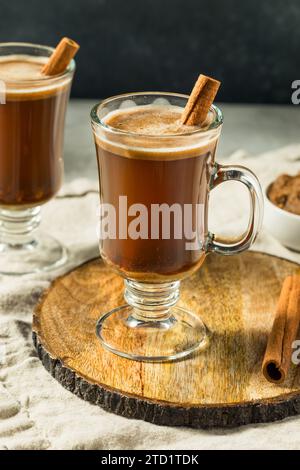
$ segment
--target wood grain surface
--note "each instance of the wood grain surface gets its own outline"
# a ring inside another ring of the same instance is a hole
[[[103,349],[95,334],[95,323],[102,314],[123,303],[123,281],[99,260],[93,260],[54,281],[36,309],[33,320],[33,337],[39,356],[47,370],[66,388],[82,398],[123,416],[142,419],[158,424],[173,425],[185,425],[194,427],[233,426],[255,422],[275,421],[300,412],[300,373],[298,367],[292,366],[287,381],[282,385],[269,384],[260,371],[268,334],[271,328],[275,307],[284,277],[290,274],[300,272],[300,265],[255,251],[233,257],[209,256],[200,271],[182,282],[180,305],[192,310],[201,316],[212,334],[209,347],[189,358],[173,363],[141,363],[121,358]]]

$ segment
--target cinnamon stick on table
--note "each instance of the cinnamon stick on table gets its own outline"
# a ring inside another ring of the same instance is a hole
[[[46,75],[51,76],[57,75],[63,73],[67,68],[70,62],[77,52],[80,46],[76,42],[69,38],[64,37],[59,43],[52,54],[47,62],[42,69],[42,73]]]
[[[200,74],[197,80],[191,93],[188,101],[182,114],[181,119],[182,124],[191,125],[191,126],[202,125],[206,119],[211,106],[214,100],[221,83],[219,81],[207,76]]]
[[[269,337],[265,354],[262,366],[262,372],[267,380],[274,383],[282,383],[286,378],[291,362],[291,356],[293,351],[292,346],[293,342],[296,338],[299,326],[300,314],[300,275],[293,275],[287,277],[284,282],[282,288],[275,315],[273,326]]]

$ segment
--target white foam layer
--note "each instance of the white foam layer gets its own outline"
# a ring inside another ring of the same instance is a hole
[[[118,130],[132,133],[152,136],[167,135],[176,135],[189,134],[192,132],[199,131],[200,126],[193,126],[183,125],[180,120],[184,108],[178,106],[170,105],[167,100],[163,98],[158,98],[151,104],[142,106],[138,106],[133,101],[129,100],[124,101],[119,109],[110,112],[102,118],[102,121],[109,126]],[[204,124],[201,126],[201,130],[207,129],[213,120],[213,113],[210,111]]]
[[[15,94],[39,93],[45,91],[58,88],[67,83],[70,79],[65,77],[61,78],[49,77],[45,76],[42,72],[43,65],[48,61],[49,57],[37,57],[26,55],[9,55],[7,56],[0,56],[0,80],[5,84],[7,92]]]
[[[177,106],[173,106],[167,103],[155,102],[153,104],[142,106],[137,106],[133,102],[131,107],[128,102],[126,107],[110,112],[104,119],[105,124],[115,129],[135,134],[139,134],[152,136],[185,134],[198,130],[198,127],[182,125],[180,119],[184,108]]]
[[[25,81],[36,80],[41,80],[46,77],[42,74],[42,69],[43,65],[47,62],[48,57],[36,57],[25,55],[10,55],[0,57],[0,79],[7,82]]]
[[[182,107],[174,106],[167,104],[158,103],[142,106],[131,105],[128,100],[126,106],[102,116],[102,122],[111,128],[117,131],[125,132],[124,138],[122,133],[112,136],[100,126],[94,126],[94,130],[97,136],[98,144],[110,152],[115,153],[131,158],[140,158],[163,159],[171,159],[186,158],[203,154],[215,147],[216,141],[219,135],[219,129],[207,130],[208,125],[213,117],[212,112],[204,128],[193,126],[182,125],[180,119],[183,109]],[[102,109],[101,113],[108,112]]]

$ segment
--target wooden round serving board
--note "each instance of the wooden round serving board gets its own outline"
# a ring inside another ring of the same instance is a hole
[[[275,307],[285,275],[300,271],[299,265],[279,258],[255,252],[249,252],[235,257],[209,256],[200,271],[183,282],[180,305],[190,309],[202,316],[212,334],[209,348],[187,359],[171,363],[141,363],[121,358],[103,349],[95,334],[95,324],[100,315],[123,303],[123,281],[99,260],[93,260],[54,281],[35,311],[33,322],[33,338],[39,356],[46,369],[66,388],[86,400],[125,417],[141,419],[162,425],[181,425],[205,428],[215,426],[233,426],[257,422],[273,421],[300,413],[300,369],[292,366],[286,384],[280,386],[268,383],[261,374],[261,365],[268,334],[271,328]]]

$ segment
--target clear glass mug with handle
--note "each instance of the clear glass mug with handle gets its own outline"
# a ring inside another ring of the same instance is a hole
[[[66,261],[66,249],[54,238],[47,233],[38,231],[41,219],[41,207],[55,196],[62,184],[63,172],[63,149],[65,118],[75,66],[73,59],[66,71],[56,76],[44,76],[39,72],[52,54],[54,49],[46,46],[24,43],[0,43],[0,187],[0,273],[17,275],[40,272],[58,267]],[[20,63],[19,68],[9,74],[10,63]],[[38,72],[36,77],[26,75],[31,66]]]
[[[104,261],[125,279],[125,298],[126,304],[107,313],[101,312],[96,331],[103,346],[120,356],[141,361],[169,361],[184,357],[206,346],[208,337],[206,327],[200,317],[191,312],[176,306],[180,295],[180,281],[200,268],[207,254],[213,252],[225,255],[232,255],[248,249],[254,241],[261,226],[263,211],[263,198],[259,181],[251,171],[241,166],[221,166],[215,160],[215,153],[223,121],[222,112],[215,106],[211,106],[209,126],[181,134],[165,135],[145,135],[111,127],[107,122],[107,117],[119,112],[127,112],[140,106],[174,106],[184,108],[189,96],[170,93],[152,93],[122,94],[108,99],[92,108],[91,117],[98,162],[100,190],[100,253]],[[210,191],[221,183],[229,180],[238,181],[248,188],[250,199],[250,210],[248,226],[245,232],[233,241],[223,240],[208,230],[208,208]]]

